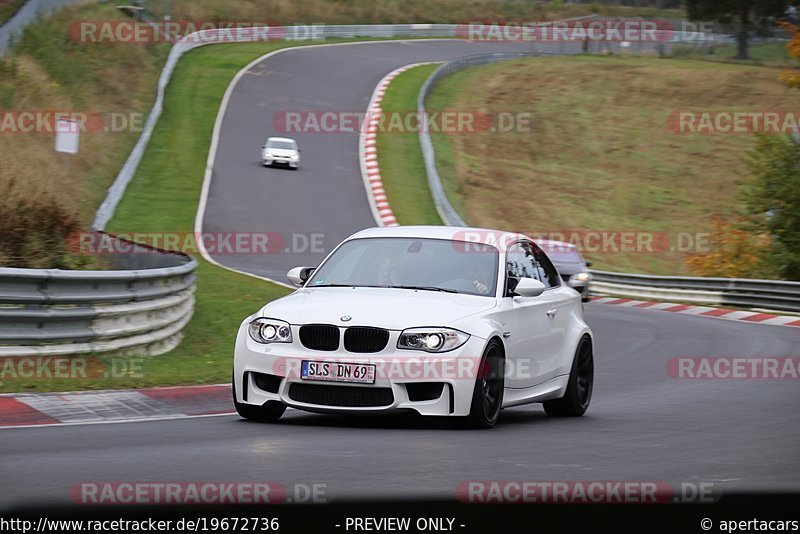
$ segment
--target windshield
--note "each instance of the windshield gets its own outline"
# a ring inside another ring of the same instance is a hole
[[[443,291],[475,295],[494,295],[496,290],[498,255],[497,248],[471,243],[467,249],[465,242],[448,240],[407,238],[366,238],[350,240],[339,247],[334,253],[314,274],[306,287],[342,286],[389,287]]]
[[[287,150],[296,150],[296,145],[294,142],[284,141],[269,141],[267,144],[268,149],[269,148]]]
[[[546,246],[541,246],[542,250],[545,252],[552,262],[557,263],[585,263],[579,252],[574,247],[561,247],[556,245]]]

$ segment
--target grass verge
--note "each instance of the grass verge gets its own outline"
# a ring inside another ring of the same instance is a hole
[[[214,45],[193,50],[179,62],[165,96],[164,109],[139,167],[108,227],[109,232],[127,233],[192,232],[215,120],[224,93],[234,75],[251,61],[271,51],[292,45],[288,43]],[[143,358],[112,355],[89,356],[87,368],[104,370],[111,375],[72,379],[13,379],[0,382],[0,392],[141,388],[155,386],[229,382],[235,333],[242,319],[268,302],[289,293],[287,288],[219,268],[197,257],[199,264],[194,317],[184,331],[184,339],[176,349],[160,356]],[[325,42],[347,42],[367,39],[329,40]]]
[[[379,131],[376,142],[378,159],[381,171],[381,177],[391,207],[400,224],[423,224],[438,225],[442,224],[430,194],[418,134],[414,132],[397,132],[387,129]],[[381,105],[385,114],[395,112],[402,114],[415,112],[420,87],[439,64],[416,66],[398,75],[390,84]]]
[[[280,44],[238,44],[209,46],[192,51],[181,60],[166,94],[164,111],[153,134],[142,162],[109,226],[109,231],[169,232],[192,232],[214,123],[221,100],[232,77],[249,62],[270,51],[287,46]],[[113,389],[173,385],[229,382],[235,332],[241,320],[266,302],[287,294],[287,288],[221,269],[198,258],[199,263],[195,315],[185,330],[183,342],[174,350],[164,355],[147,358],[130,358],[113,355],[90,357],[91,362],[110,372],[113,376],[81,379],[27,379],[6,380],[0,386],[2,392],[29,391],[58,391],[80,389]]]
[[[26,0],[0,0],[0,26],[6,23],[9,19],[13,17],[20,8],[25,4]]]
[[[438,168],[451,201],[470,224],[535,233],[635,232],[654,236],[653,253],[595,252],[586,254],[596,268],[657,274],[689,274],[679,236],[701,237],[710,230],[709,217],[735,213],[737,184],[746,171],[742,155],[756,143],[753,134],[675,134],[666,122],[673,110],[707,111],[792,110],[796,97],[777,81],[780,68],[679,59],[581,56],[577,57],[534,58],[480,67],[450,75],[432,91],[427,107],[430,112],[457,109],[490,113],[522,111],[534,113],[534,132],[487,133],[464,135],[433,134]],[[390,180],[389,201],[406,224],[425,219],[404,207],[425,179],[423,167],[408,160],[413,156],[401,136],[379,135],[379,159],[384,180]],[[409,101],[425,79],[417,79],[417,89],[401,83],[391,85],[385,98]],[[383,163],[402,157],[402,169],[385,172]]]

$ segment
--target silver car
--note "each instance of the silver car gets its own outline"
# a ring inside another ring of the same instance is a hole
[[[282,165],[287,166],[293,170],[297,169],[299,165],[299,149],[295,140],[289,138],[273,137],[269,137],[262,148],[262,166],[269,166]]]
[[[588,269],[592,264],[584,259],[577,248],[574,244],[559,241],[547,240],[536,241],[546,253],[553,263],[559,272],[563,280],[571,287],[580,293],[584,303],[590,301],[590,284],[592,276]]]

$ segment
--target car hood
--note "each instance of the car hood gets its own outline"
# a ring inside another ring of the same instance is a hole
[[[345,326],[372,326],[395,330],[418,326],[448,326],[460,319],[496,307],[496,298],[430,291],[381,288],[343,288],[304,288],[264,306],[260,312],[262,316],[283,320],[293,324],[323,323]],[[351,320],[345,322],[340,319],[344,316],[350,316]]]
[[[296,154],[297,152],[293,150],[285,149],[268,148],[264,151],[274,156],[285,157],[289,157]]]

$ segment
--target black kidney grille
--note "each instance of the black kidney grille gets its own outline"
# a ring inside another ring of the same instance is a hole
[[[353,407],[375,407],[391,405],[394,400],[391,388],[358,387],[348,386],[322,385],[298,383],[291,383],[289,391],[289,397],[298,402],[326,406]]]
[[[315,324],[300,326],[299,333],[299,337],[303,346],[310,349],[324,351],[334,351],[338,349],[339,345],[339,328],[333,325]]]
[[[389,332],[383,329],[371,327],[350,327],[345,331],[344,338],[344,346],[347,351],[357,353],[370,353],[382,351],[387,345],[389,338]]]

